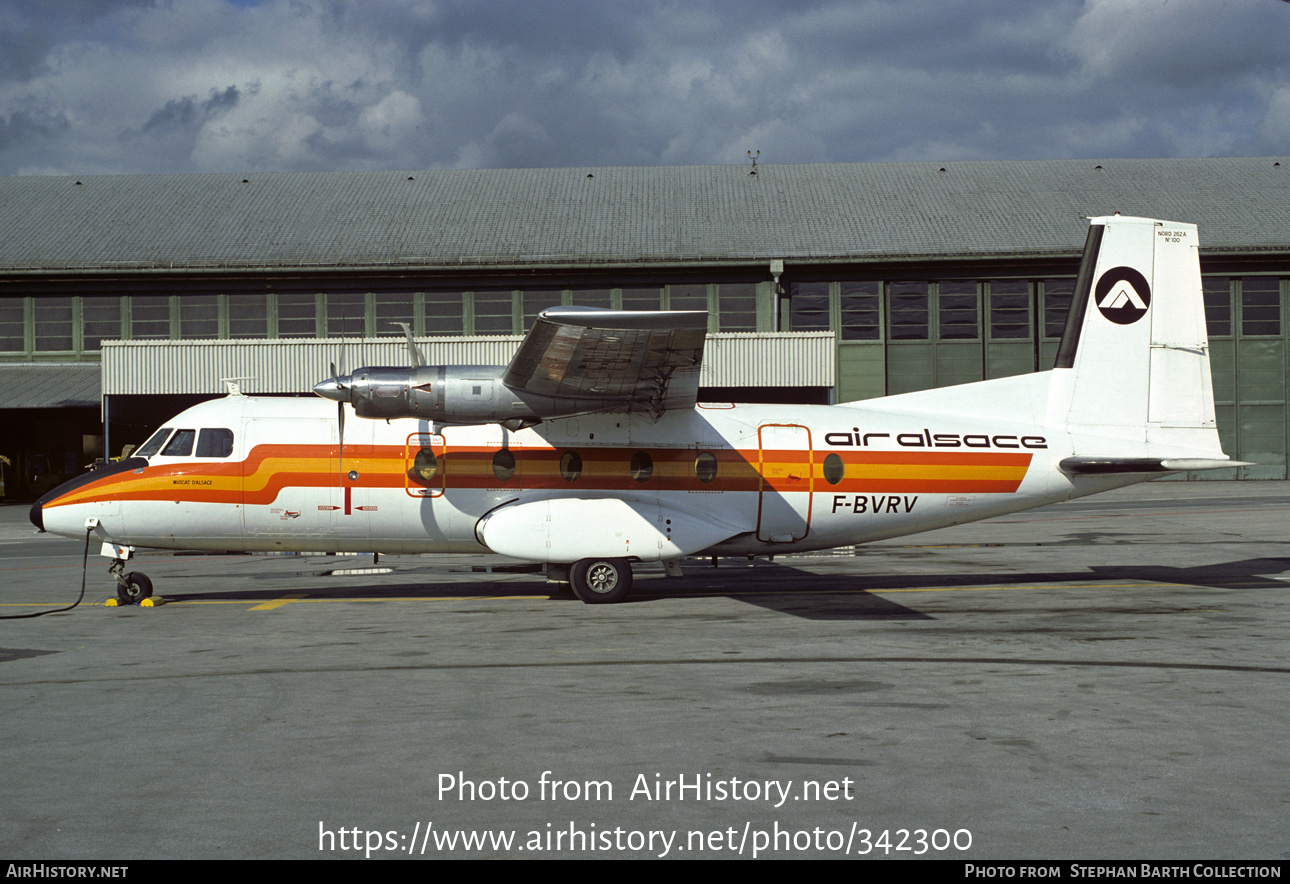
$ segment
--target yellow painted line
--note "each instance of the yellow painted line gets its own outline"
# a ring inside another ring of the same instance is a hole
[[[297,601],[308,597],[303,593],[293,593],[278,599],[260,604],[250,608],[249,611],[256,611],[273,610],[291,602]]]

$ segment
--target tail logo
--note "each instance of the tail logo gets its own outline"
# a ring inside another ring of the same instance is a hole
[[[1130,267],[1120,266],[1106,271],[1100,278],[1096,286],[1095,298],[1098,309],[1107,320],[1120,325],[1132,324],[1146,314],[1151,298],[1150,287],[1145,277],[1138,271]]]

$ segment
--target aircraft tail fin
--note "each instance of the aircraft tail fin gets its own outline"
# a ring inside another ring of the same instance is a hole
[[[1048,421],[1067,429],[1076,443],[1076,454],[1205,458],[1225,460],[1218,440],[1199,263],[1197,231],[1194,225],[1120,216],[1093,217],[1067,323],[1051,378]],[[1109,446],[1108,439],[1125,443]]]

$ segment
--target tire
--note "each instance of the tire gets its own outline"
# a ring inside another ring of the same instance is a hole
[[[628,595],[632,584],[632,573],[630,565],[624,558],[589,558],[580,560],[574,564],[570,570],[570,580],[574,593],[586,604],[607,604],[620,602]]]
[[[140,572],[130,572],[124,576],[125,585],[118,584],[117,593],[118,599],[124,604],[136,604],[152,596],[153,588],[151,581],[146,575]]]

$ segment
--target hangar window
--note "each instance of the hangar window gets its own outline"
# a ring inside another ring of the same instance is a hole
[[[0,301],[0,350],[7,351],[22,351],[26,350],[24,322],[24,298],[6,298]]]
[[[837,485],[843,478],[845,471],[845,467],[843,462],[839,455],[835,453],[829,453],[825,458],[823,464],[823,475],[826,481],[831,485]]]
[[[629,310],[660,310],[662,289],[658,286],[650,287],[625,287],[621,289],[621,297],[622,309]]]
[[[414,314],[413,295],[408,292],[377,292],[374,296],[374,309],[377,334],[402,334],[402,329],[396,324],[402,322],[414,326]]]
[[[277,295],[277,337],[317,337],[317,296],[313,294],[291,293]]]
[[[513,333],[513,297],[511,291],[475,291],[474,296],[474,333],[481,335],[508,335]]]
[[[140,447],[131,454],[137,457],[149,457],[155,455],[160,450],[162,446],[173,431],[173,428],[163,427],[155,433]]]
[[[989,287],[990,334],[992,339],[1028,339],[1031,335],[1029,284],[1024,280],[990,280]]]
[[[889,325],[889,332],[891,340],[927,340],[929,336],[929,305],[928,282],[896,281],[889,283],[890,306]]]
[[[130,333],[132,339],[170,339],[170,296],[135,296],[131,299],[130,314]]]
[[[192,429],[178,429],[174,434],[161,452],[162,456],[186,457],[192,454],[193,446],[196,435],[196,431]]]
[[[232,431],[226,428],[202,428],[199,433],[196,453],[196,457],[217,458],[227,458],[232,454],[234,437]]]
[[[839,332],[841,340],[879,340],[881,336],[880,307],[881,282],[875,281],[867,281],[855,282],[844,281],[839,284],[840,288],[840,327]]]
[[[583,467],[582,459],[579,454],[573,451],[567,451],[562,454],[560,462],[560,469],[562,477],[568,482],[572,482],[580,477]]]
[[[432,291],[424,293],[424,325],[427,335],[458,335],[463,333],[463,294],[457,291]]]
[[[1046,279],[1042,281],[1043,301],[1043,317],[1044,338],[1060,338],[1063,334],[1074,294],[1075,279]]]
[[[1202,278],[1202,284],[1207,327],[1208,337],[1228,336],[1232,334],[1231,282],[1228,276],[1207,276]]]
[[[1280,334],[1280,280],[1274,277],[1244,277],[1241,283],[1241,335],[1271,336]]]
[[[350,292],[344,293],[335,292],[326,294],[327,337],[362,337],[366,335],[366,296],[362,293]]]
[[[219,316],[217,295],[184,295],[179,298],[180,336],[185,339],[200,338],[217,338],[219,334]]]
[[[938,319],[940,340],[975,340],[979,338],[978,303],[977,283],[973,281],[941,281],[938,287]]]
[[[608,288],[574,288],[571,293],[571,304],[576,306],[612,308],[612,291]],[[555,301],[547,304],[546,306],[560,303],[558,296]],[[527,299],[529,293],[526,289],[525,295]]]
[[[562,304],[563,289],[557,288],[534,288],[523,291],[523,326],[525,330],[531,327],[538,313],[542,310]],[[608,306],[607,294],[603,304],[598,301],[586,301],[580,300],[579,292],[574,292],[572,304],[579,306]]]
[[[245,295],[232,295],[228,295],[229,331],[230,338],[238,339],[261,338],[268,338],[268,320],[266,296],[261,294]]]
[[[754,332],[757,327],[757,308],[756,285],[752,283],[724,283],[719,286],[718,293],[719,327],[722,332]]]
[[[697,454],[695,461],[695,474],[697,479],[702,483],[711,483],[715,478],[718,471],[718,463],[716,457],[710,452],[702,451]]]
[[[829,282],[801,282],[789,284],[790,308],[790,326],[793,331],[806,331],[829,330],[831,326],[830,315]]]
[[[39,297],[34,299],[35,347],[37,351],[69,351],[73,349],[72,330],[73,309],[71,297]]]
[[[511,479],[515,473],[516,461],[514,454],[509,449],[501,449],[494,456],[492,460],[492,466],[493,472],[496,478],[501,481],[507,481]]]
[[[413,464],[408,476],[415,481],[422,483],[430,483],[438,472],[439,466],[438,459],[433,450],[429,448],[421,448],[415,456]],[[497,473],[496,457],[494,463],[494,472]]]
[[[636,481],[642,483],[647,481],[651,478],[653,469],[653,464],[651,456],[646,452],[641,451],[633,454],[630,463],[630,468],[632,476]]]
[[[82,297],[83,349],[89,351],[100,350],[102,339],[118,339],[121,335],[121,297]]]
[[[709,310],[708,287],[704,284],[668,285],[668,310]]]

